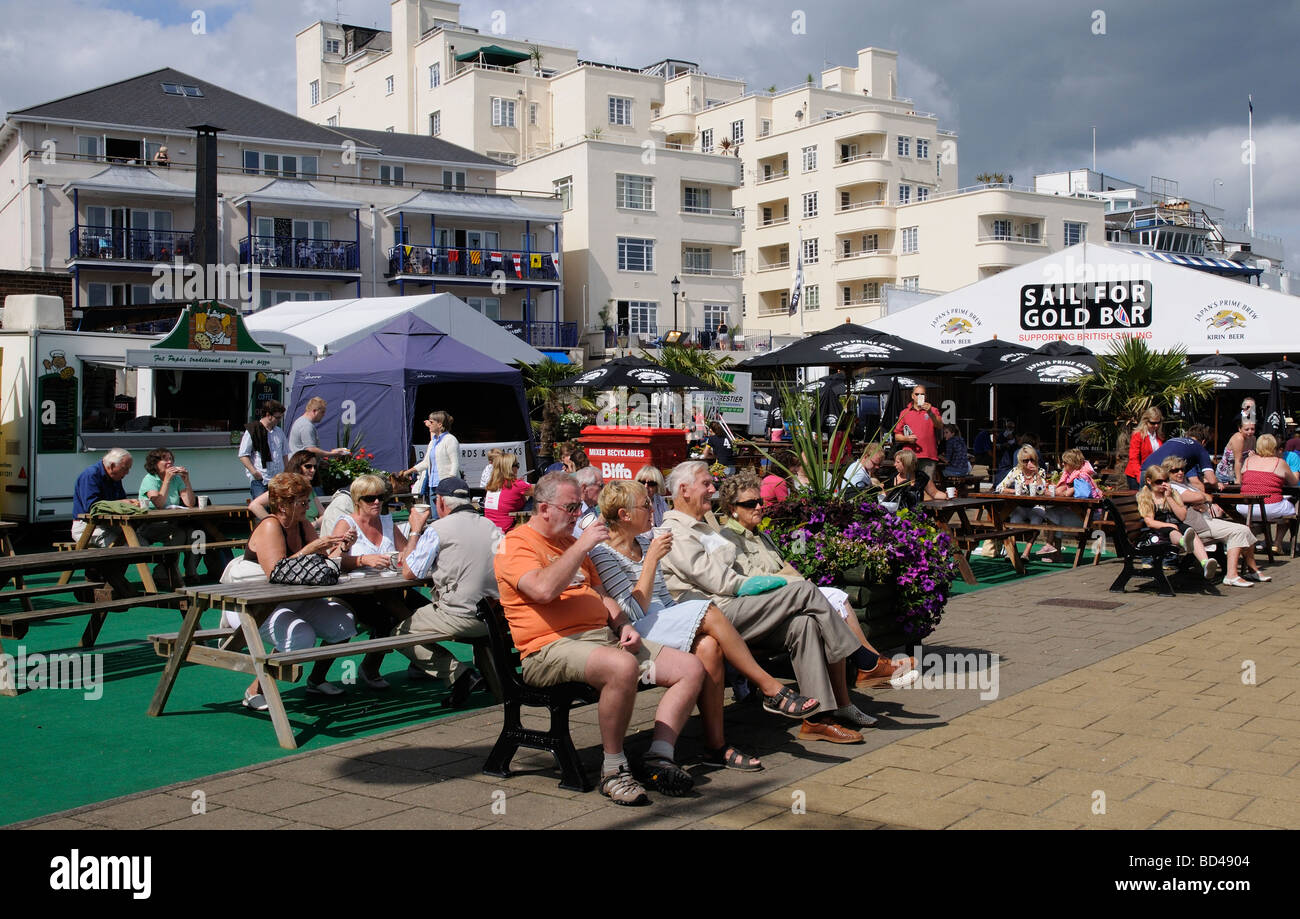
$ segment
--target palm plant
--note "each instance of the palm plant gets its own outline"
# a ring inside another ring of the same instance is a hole
[[[548,456],[556,440],[561,417],[565,411],[565,403],[557,384],[573,374],[573,367],[547,359],[535,365],[517,364],[524,377],[525,393],[537,427],[542,454]],[[589,400],[578,398],[573,401],[578,410],[594,412],[596,407]]]
[[[1181,346],[1166,350],[1153,350],[1141,339],[1129,338],[1113,341],[1108,354],[1098,355],[1098,371],[1080,377],[1071,384],[1073,391],[1059,399],[1043,402],[1043,406],[1063,413],[1067,426],[1071,419],[1102,418],[1086,425],[1080,431],[1080,437],[1089,442],[1103,442],[1107,429],[1114,428],[1117,457],[1126,450],[1131,431],[1143,413],[1154,406],[1169,415],[1175,404],[1192,408],[1213,393],[1213,383],[1197,377],[1189,371],[1186,360],[1186,349]]]
[[[679,345],[665,345],[657,355],[643,350],[640,356],[669,370],[695,377],[708,384],[712,390],[719,392],[732,392],[733,386],[722,374],[734,364],[730,357],[723,355],[716,356],[705,350],[683,347]]]

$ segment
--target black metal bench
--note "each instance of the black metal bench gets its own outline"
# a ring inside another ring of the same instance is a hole
[[[1164,559],[1177,555],[1177,547],[1164,541],[1148,546],[1139,547],[1137,541],[1145,526],[1134,493],[1116,495],[1106,498],[1103,504],[1113,525],[1112,536],[1116,553],[1123,563],[1123,569],[1109,588],[1113,592],[1123,592],[1128,581],[1135,575],[1149,577],[1156,583],[1159,595],[1165,597],[1176,596],[1168,576],[1164,569]],[[1150,568],[1145,570],[1137,566],[1137,559],[1150,559]]]

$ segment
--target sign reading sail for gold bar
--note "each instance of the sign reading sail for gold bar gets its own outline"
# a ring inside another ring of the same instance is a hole
[[[1022,329],[1111,329],[1146,328],[1152,324],[1151,281],[1092,282],[1046,285],[1025,285],[1020,288],[1020,324]]]

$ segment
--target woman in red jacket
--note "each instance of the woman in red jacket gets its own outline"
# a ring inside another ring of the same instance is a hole
[[[1125,472],[1129,488],[1136,490],[1142,485],[1139,480],[1143,462],[1164,443],[1162,433],[1163,414],[1159,408],[1152,407],[1144,413],[1131,437],[1128,460]]]

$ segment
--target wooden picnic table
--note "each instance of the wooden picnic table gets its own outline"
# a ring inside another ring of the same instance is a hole
[[[1240,491],[1240,486],[1222,485],[1219,491],[1210,494],[1211,501],[1223,508],[1231,518],[1252,527],[1255,520],[1255,512],[1258,507],[1258,523],[1264,528],[1263,541],[1270,563],[1275,562],[1275,547],[1272,533],[1269,528],[1271,523],[1277,523],[1268,519],[1266,496],[1261,494],[1242,495]],[[1300,498],[1300,486],[1283,485],[1282,494],[1295,504]],[[1291,540],[1290,557],[1295,559],[1297,552],[1297,533],[1293,530]],[[1246,505],[1246,514],[1241,514],[1237,509],[1237,505]]]
[[[1007,557],[1017,574],[1025,574],[1024,563],[1016,549],[1016,536],[1028,534],[1029,530],[1006,526],[1002,518],[1001,502],[998,495],[982,494],[970,497],[934,499],[923,502],[923,507],[932,512],[937,525],[951,536],[957,549],[956,562],[964,580],[969,584],[979,583],[969,564],[968,555],[980,542],[991,539],[1006,546]],[[968,513],[973,510],[978,516],[973,520]],[[954,515],[958,525],[952,524]]]
[[[1057,496],[1049,494],[1029,495],[1019,495],[996,492],[996,496],[1002,500],[1005,509],[1013,509],[1020,506],[1068,509],[1078,514],[1082,522],[1081,526],[1071,527],[1045,521],[1039,524],[1025,523],[1015,523],[1011,526],[1030,528],[1040,533],[1060,532],[1077,535],[1077,544],[1072,567],[1078,567],[1082,558],[1086,542],[1090,533],[1104,525],[1105,516],[1095,522],[1092,518],[1094,511],[1103,510],[1103,497],[1083,498]],[[1030,540],[1025,549],[1024,557],[1028,558],[1035,541]],[[1099,564],[1100,554],[1094,556],[1093,565]]]
[[[105,514],[85,513],[79,518],[87,522],[74,548],[79,552],[87,548],[96,527],[121,528],[128,547],[142,546],[136,527],[157,523],[169,523],[179,526],[199,526],[248,517],[250,513],[245,505],[211,505],[207,507],[191,507],[156,509],[134,514]],[[138,562],[137,569],[146,593],[158,593],[157,587],[147,564]],[[245,540],[207,542],[207,548],[235,547],[244,545]],[[70,579],[74,569],[63,572],[59,584],[66,584]]]
[[[335,585],[317,587],[251,582],[186,589],[191,601],[178,633],[151,636],[156,652],[169,658],[147,712],[151,716],[161,716],[183,662],[189,662],[257,676],[281,748],[296,749],[296,741],[275,680],[298,681],[303,664],[383,650],[396,650],[434,641],[437,633],[424,632],[315,647],[291,652],[266,652],[258,628],[276,607],[293,602],[327,597],[346,602],[348,597],[402,591],[419,586],[425,582],[401,578],[400,574],[364,573],[343,578]],[[215,609],[223,614],[223,628],[200,632],[199,625],[203,612]],[[240,623],[240,629],[224,628],[224,613],[236,613]],[[194,643],[209,637],[221,640],[217,648]]]

